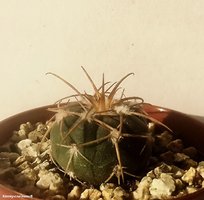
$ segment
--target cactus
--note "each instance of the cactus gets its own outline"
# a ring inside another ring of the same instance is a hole
[[[84,68],[82,68],[91,83],[94,90],[93,96],[85,92],[83,94],[77,90],[74,86],[57,75],[50,72],[47,74],[52,74],[64,82],[76,92],[76,94],[59,100],[56,108],[51,108],[48,110],[55,112],[54,121],[49,130],[51,145],[51,156],[53,161],[64,173],[81,182],[85,182],[92,185],[98,185],[111,179],[116,180],[120,184],[130,177],[135,177],[147,167],[150,156],[151,156],[154,139],[152,131],[149,127],[149,122],[153,122],[160,123],[148,116],[142,109],[143,103],[143,99],[136,97],[125,97],[123,91],[120,98],[115,97],[121,83],[125,79],[133,73],[129,73],[119,81],[111,85],[104,81],[104,74],[102,80],[102,85],[98,88]],[[66,104],[63,100],[67,100]]]

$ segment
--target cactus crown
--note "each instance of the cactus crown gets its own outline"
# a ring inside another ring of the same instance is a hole
[[[131,97],[125,98],[124,95],[124,91],[122,92],[121,97],[120,99],[114,99],[115,95],[120,88],[119,89],[120,84],[129,76],[134,74],[130,73],[125,76],[119,81],[114,83],[106,89],[105,90],[105,86],[110,82],[105,83],[104,79],[104,75],[103,73],[102,84],[98,89],[92,79],[84,68],[82,66],[82,68],[89,80],[94,90],[94,95],[87,94],[86,92],[83,94],[80,92],[71,84],[59,76],[51,72],[46,73],[50,74],[55,76],[64,82],[76,92],[76,95],[74,95],[65,98],[74,97],[73,96],[76,98],[78,95],[82,99],[84,104],[90,108],[94,109],[95,112],[102,112],[112,110],[116,105],[120,105],[122,102],[127,101],[131,99],[140,100],[138,101],[143,102],[143,99],[138,97]],[[58,102],[65,99],[64,97],[63,99],[59,100]]]

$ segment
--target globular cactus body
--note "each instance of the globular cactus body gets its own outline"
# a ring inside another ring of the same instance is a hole
[[[49,109],[55,112],[55,120],[50,130],[51,150],[51,155],[54,162],[67,174],[71,177],[80,181],[95,185],[98,185],[116,176],[120,184],[120,179],[125,180],[126,175],[132,176],[136,175],[147,166],[151,152],[153,140],[152,133],[149,131],[148,124],[150,118],[143,112],[142,107],[143,102],[141,98],[135,97],[126,98],[122,96],[118,99],[114,98],[120,84],[129,74],[115,84],[105,89],[106,84],[103,79],[101,87],[98,90],[92,80],[83,68],[95,91],[95,95],[82,94],[73,86],[58,76],[53,74],[64,81],[73,89],[78,93],[74,96],[77,100],[63,104],[60,100],[57,109]],[[78,100],[80,96],[81,100]]]

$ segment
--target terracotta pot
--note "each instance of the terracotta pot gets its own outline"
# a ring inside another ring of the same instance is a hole
[[[156,106],[150,105],[145,105],[145,109],[148,114],[162,122],[171,128],[184,142],[184,144],[194,146],[204,155],[204,123],[198,120],[191,116],[172,110]],[[43,107],[37,108],[23,112],[19,114],[15,115],[0,122],[0,144],[4,143],[8,140],[11,135],[13,131],[18,129],[20,124],[24,123],[29,121],[33,123],[41,121],[44,122],[50,118],[53,114],[46,109],[53,106],[45,106]],[[0,199],[5,195],[12,195],[11,199],[16,199],[21,200],[30,199],[24,197],[20,198],[20,194],[17,192],[8,188],[2,183],[0,186]],[[204,200],[204,189],[200,189],[200,190],[194,193],[178,198],[174,198],[174,200]],[[19,195],[16,198],[15,195]]]

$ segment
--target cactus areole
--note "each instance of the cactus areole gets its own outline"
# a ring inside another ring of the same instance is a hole
[[[73,95],[62,99],[57,102],[56,108],[51,108],[48,110],[55,112],[54,119],[49,131],[51,144],[51,156],[53,161],[64,173],[81,182],[94,185],[98,185],[111,179],[116,179],[119,184],[130,177],[135,176],[147,166],[151,153],[153,138],[151,130],[149,128],[149,122],[154,121],[142,110],[143,100],[138,97],[124,97],[123,91],[119,98],[115,97],[121,83],[125,79],[133,73],[128,74],[119,81],[111,85],[109,82],[105,82],[103,75],[101,87],[97,88],[90,76],[82,66],[82,68],[91,83],[94,90],[94,94],[81,93],[72,85],[57,75],[52,73],[48,73],[57,77],[63,81],[77,93]],[[63,100],[67,100],[66,104]]]

